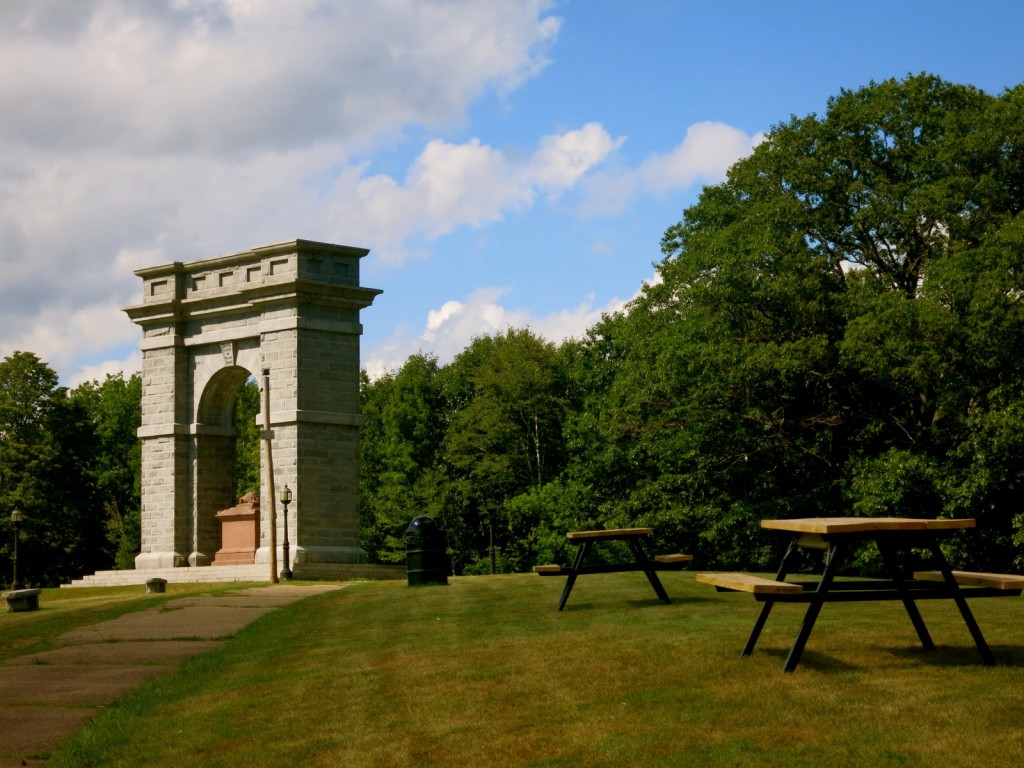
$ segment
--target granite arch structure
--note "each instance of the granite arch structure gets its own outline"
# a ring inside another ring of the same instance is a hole
[[[234,458],[236,429],[232,422],[235,397],[250,375],[262,384],[264,370],[270,373],[269,421],[273,436],[275,484],[280,489],[286,482],[295,494],[289,509],[289,534],[294,565],[365,562],[358,540],[359,337],[361,333],[360,310],[371,305],[379,290],[359,286],[359,263],[367,250],[300,239],[210,259],[167,264],[136,270],[143,283],[143,302],[124,310],[142,329],[142,425],[139,431],[142,455],[142,549],[136,560],[137,570],[209,565],[221,541],[216,512],[234,505]],[[270,563],[270,503],[262,503],[255,563]],[[265,450],[261,451],[261,500],[269,497]],[[283,535],[283,519],[277,514],[278,563]]]

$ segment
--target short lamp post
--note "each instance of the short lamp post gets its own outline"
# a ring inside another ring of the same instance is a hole
[[[280,573],[281,580],[291,580],[293,576],[289,562],[289,553],[290,549],[289,540],[288,515],[288,507],[293,498],[293,493],[286,483],[284,487],[280,492],[279,499],[283,506],[284,526],[283,553],[283,567]]]
[[[12,590],[20,590],[21,586],[18,581],[17,569],[18,553],[18,528],[25,518],[20,509],[14,509],[11,514],[11,520],[13,527],[14,537],[12,563],[13,571],[11,587]]]

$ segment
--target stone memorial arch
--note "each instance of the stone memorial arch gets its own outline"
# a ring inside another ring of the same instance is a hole
[[[143,302],[124,310],[143,330],[141,458],[142,549],[136,560],[136,569],[209,566],[222,540],[216,512],[236,505],[234,403],[241,386],[252,376],[262,385],[268,371],[275,488],[288,485],[294,494],[288,521],[293,564],[365,562],[358,541],[359,336],[359,314],[381,291],[359,286],[359,264],[367,249],[297,240],[216,258],[156,266],[135,271],[143,282]],[[261,487],[255,563],[270,563],[270,510],[266,453],[261,447]],[[280,551],[285,530],[278,512],[276,541]]]

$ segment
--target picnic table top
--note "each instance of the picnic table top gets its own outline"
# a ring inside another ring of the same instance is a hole
[[[828,534],[891,531],[950,530],[974,528],[977,522],[971,518],[949,519],[898,518],[894,517],[822,517],[820,518],[807,518],[772,520],[761,520],[761,527],[765,529],[812,534]]]
[[[621,529],[614,529],[570,532],[566,534],[568,539],[574,541],[597,540],[604,540],[637,538],[649,536],[653,534],[653,528],[625,528]]]

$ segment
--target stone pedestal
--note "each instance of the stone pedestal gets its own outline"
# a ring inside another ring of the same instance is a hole
[[[215,516],[221,525],[221,547],[216,553],[211,565],[215,566],[226,565],[254,565],[258,541],[258,533],[260,510],[259,497],[252,493],[242,497],[236,506],[217,512]]]
[[[41,589],[21,589],[3,593],[3,597],[6,602],[8,611],[15,612],[25,612],[38,610],[39,606],[38,598],[41,592]]]

